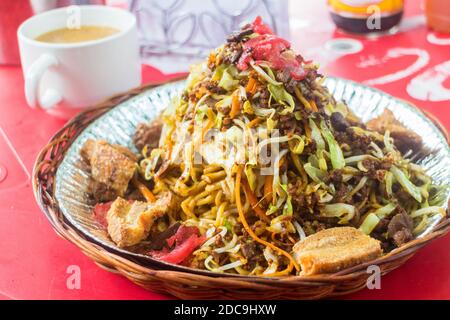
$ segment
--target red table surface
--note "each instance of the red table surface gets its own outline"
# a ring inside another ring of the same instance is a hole
[[[41,111],[28,108],[24,99],[22,70],[18,67],[0,66],[0,167],[7,170],[6,178],[0,174],[0,298],[7,299],[165,299],[171,297],[146,291],[124,278],[101,269],[85,256],[72,244],[58,237],[36,204],[32,191],[30,176],[36,155],[49,139],[65,122]],[[404,32],[374,40],[346,35],[334,30],[330,21],[324,3],[314,0],[290,1],[291,30],[293,46],[308,57],[325,60],[322,72],[359,81],[363,81],[403,70],[415,62],[423,60],[422,49],[429,58],[426,63],[401,79],[375,86],[393,95],[410,101],[437,116],[446,127],[450,128],[449,95],[436,102],[415,100],[405,90],[411,80],[434,66],[450,61],[450,51],[447,45],[432,44],[426,39],[431,35],[444,40],[445,35],[433,35],[423,24]],[[382,278],[380,291],[366,289],[344,297],[348,299],[450,299],[450,293],[450,235],[435,241],[419,252],[405,265]],[[322,46],[328,39],[350,37],[361,40],[364,46],[362,52],[335,59],[323,54]],[[67,289],[68,267],[74,265],[79,266],[81,271],[81,289]],[[407,22],[420,21],[420,1],[407,1],[406,12]],[[165,75],[153,68],[144,66],[143,71],[144,83],[166,79],[171,75]],[[389,50],[395,48],[415,48],[420,50],[406,51],[407,55],[383,59]],[[381,60],[376,64],[362,69],[359,63],[366,58]],[[450,82],[444,75],[442,91],[448,90]]]

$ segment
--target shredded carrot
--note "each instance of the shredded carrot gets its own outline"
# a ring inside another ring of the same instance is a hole
[[[247,84],[246,89],[245,87],[246,92],[247,92],[253,95],[256,92],[257,88],[257,82],[255,78],[251,77],[250,76],[249,82]]]
[[[133,177],[132,181],[133,185],[137,188],[148,202],[152,202],[156,201],[156,197],[153,194],[144,184],[137,180],[137,178]]]
[[[203,127],[201,132],[202,142],[204,139],[206,134],[214,125],[214,121],[213,121],[210,119],[209,118],[207,124]]]
[[[211,53],[209,56],[208,63],[215,64],[216,60],[216,56],[215,53]]]
[[[288,258],[290,262],[289,266],[285,270],[265,275],[268,276],[276,276],[289,274],[294,266],[297,271],[300,271],[300,267],[291,255],[285,251],[279,248],[273,244],[259,238],[253,231],[248,224],[245,218],[244,212],[241,201],[241,187],[242,171],[242,167],[240,167],[236,175],[235,193],[236,203],[240,220],[248,234],[256,241],[266,246],[267,246]]]
[[[270,220],[265,213],[265,212],[259,205],[259,203],[256,196],[252,191],[250,187],[246,181],[243,181],[243,186],[246,196],[249,200],[251,206],[254,211],[258,217],[262,220],[266,222],[269,222]]]
[[[255,83],[252,88],[250,92],[253,96],[257,90],[258,85],[256,81],[255,82]]]
[[[318,112],[318,109],[316,104],[315,101],[311,100],[310,103],[311,106],[313,111],[316,112]]]
[[[245,92],[251,93],[251,92],[254,88],[256,84],[256,80],[252,77],[250,77],[245,89],[247,91]]]
[[[301,103],[308,109],[312,110],[312,107],[309,102],[305,99],[300,90],[298,87],[294,87],[294,91],[296,96]]]
[[[235,92],[232,97],[232,104],[230,114],[230,116],[232,119],[239,113],[241,105],[239,96]]]
[[[272,189],[273,185],[273,176],[271,175],[269,175],[265,177],[264,186],[264,198],[268,201],[266,202],[271,203],[273,199],[273,195],[272,197],[273,191]]]
[[[205,87],[200,87],[196,93],[195,92],[195,96],[199,99],[205,95],[208,91]]]
[[[308,123],[306,121],[305,123],[305,134],[308,139],[312,138],[311,137],[311,129]]]
[[[253,128],[252,127],[258,124],[262,121],[260,118],[256,118],[252,120],[247,124],[248,129],[249,128]]]
[[[216,117],[216,115],[213,110],[212,108],[208,108],[207,112],[207,116],[209,120],[214,121],[215,121]]]

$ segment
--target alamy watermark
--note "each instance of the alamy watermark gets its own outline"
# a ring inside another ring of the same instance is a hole
[[[366,271],[369,275],[369,276],[366,281],[366,287],[370,290],[372,290],[377,289],[377,290],[381,289],[381,270],[379,266],[375,265],[371,265],[369,266],[368,266]]]
[[[366,22],[366,26],[368,30],[381,30],[381,20],[382,16],[381,9],[378,5],[371,5],[367,7],[367,11],[366,11],[369,16]]]
[[[67,289],[72,290],[77,290],[81,289],[81,268],[77,265],[69,265],[66,270],[66,272],[68,276],[66,280],[66,285]]]
[[[66,12],[67,16],[68,15],[66,23],[66,27],[69,29],[80,29],[81,27],[81,11],[80,7],[76,5],[74,5],[67,7]]]

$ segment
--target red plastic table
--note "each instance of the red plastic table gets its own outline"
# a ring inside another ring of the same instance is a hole
[[[59,128],[64,125],[64,121],[53,117],[41,111],[28,108],[24,99],[22,71],[19,67],[0,66],[0,298],[7,299],[165,299],[170,297],[146,291],[120,276],[102,270],[70,243],[61,239],[55,234],[36,204],[32,192],[30,176],[35,158],[40,149]],[[373,39],[345,35],[335,30],[328,16],[324,1],[304,0],[290,2],[291,30],[293,45],[308,58],[314,58],[322,62],[324,73],[369,83],[393,95],[410,101],[437,116],[446,127],[450,128],[450,65],[449,36],[435,34],[425,28],[418,1],[407,1],[405,25],[402,31],[394,35]],[[344,297],[350,299],[450,299],[450,234],[432,243],[418,253],[405,265],[382,278],[380,290],[364,290]],[[339,57],[330,54],[324,45],[328,40],[343,37],[357,39],[363,46],[361,52]],[[81,271],[81,289],[67,289],[68,267],[74,265],[79,266]],[[144,82],[164,80],[169,76],[149,67],[143,67]]]

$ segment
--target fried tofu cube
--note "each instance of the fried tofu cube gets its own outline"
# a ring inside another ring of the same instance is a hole
[[[113,191],[112,195],[123,197],[128,187],[129,182],[135,173],[136,167],[136,158],[132,152],[123,146],[113,145],[104,140],[100,140],[96,141],[92,140],[87,140],[81,151],[81,155],[90,163],[92,177],[97,186],[102,186],[101,190]],[[96,193],[94,189],[92,193]]]
[[[358,229],[351,227],[337,227],[323,230],[307,237],[296,244],[293,249],[295,258],[302,268],[301,275],[311,275],[336,272],[345,268],[354,266],[371,260],[381,256],[382,252],[381,245],[379,241],[368,236]]]
[[[137,201],[131,202],[120,197],[115,200],[107,214],[106,218],[108,226],[107,230],[112,240],[116,243],[118,247],[128,247],[137,244],[148,237],[151,229],[155,221],[172,210],[176,210],[178,202],[176,198],[172,193],[168,192],[159,198],[153,203]]]
[[[397,120],[394,115],[392,111],[385,109],[381,115],[371,120],[366,124],[368,129],[384,134],[388,129],[391,137],[394,139],[394,144],[400,151],[404,153],[409,150],[416,151],[420,150],[422,147],[422,141],[421,137],[412,131],[408,129]]]

